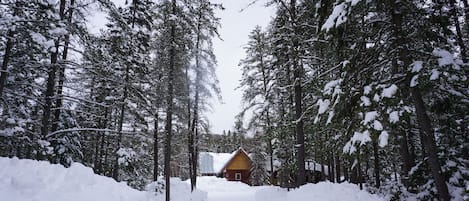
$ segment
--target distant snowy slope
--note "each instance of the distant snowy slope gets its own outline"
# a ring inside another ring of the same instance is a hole
[[[45,161],[41,161],[13,158],[6,158],[0,157],[0,200],[9,201],[160,201],[164,200],[164,195],[155,196],[153,192],[138,191],[128,186],[123,182],[117,182],[111,178],[94,174],[91,168],[86,167],[79,163],[73,163],[70,168],[66,168],[60,165],[51,164]],[[206,199],[206,193],[199,191],[196,196],[192,197],[190,193],[190,188],[185,182],[175,179],[171,182],[172,190],[172,200],[177,201],[184,201],[190,199],[194,201],[201,201]]]

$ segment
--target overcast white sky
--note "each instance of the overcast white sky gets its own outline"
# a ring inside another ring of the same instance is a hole
[[[265,0],[261,0],[254,4],[246,8],[252,0],[213,0],[211,2],[222,3],[226,10],[217,12],[217,16],[221,18],[221,23],[222,27],[219,31],[223,41],[215,39],[214,44],[214,52],[217,58],[218,62],[217,74],[220,81],[220,87],[222,91],[223,103],[213,100],[213,111],[207,115],[212,126],[211,131],[215,134],[220,134],[225,130],[232,130],[234,125],[235,116],[241,111],[241,100],[242,92],[234,89],[239,86],[239,81],[241,78],[241,71],[238,65],[239,61],[245,56],[243,48],[247,42],[249,33],[253,30],[256,25],[266,27],[274,13],[273,8],[264,8]],[[239,11],[244,8],[243,12]]]
[[[238,65],[239,61],[245,56],[243,47],[247,44],[249,34],[257,24],[264,28],[267,26],[275,11],[270,7],[264,7],[266,0],[258,0],[255,4],[248,6],[253,0],[210,0],[215,3],[222,3],[225,9],[217,12],[217,17],[221,18],[221,27],[219,30],[222,40],[214,39],[214,52],[217,58],[218,63],[217,72],[223,99],[221,104],[217,99],[212,100],[213,106],[213,110],[207,114],[209,120],[211,125],[211,130],[213,134],[220,134],[225,130],[233,130],[235,117],[241,110],[241,100],[242,92],[234,89],[239,86],[239,81],[241,78],[241,71]],[[93,17],[91,18],[89,26],[94,33],[99,33],[99,29],[103,27],[107,21],[104,13],[95,12]],[[123,5],[126,0],[112,0],[118,5]],[[245,10],[240,12],[243,8]]]

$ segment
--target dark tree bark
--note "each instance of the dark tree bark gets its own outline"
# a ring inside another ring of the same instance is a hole
[[[379,151],[377,139],[372,141],[373,150],[374,160],[374,170],[375,182],[376,188],[380,188],[380,170],[379,155]]]
[[[176,57],[176,50],[173,43],[170,49],[170,60],[168,68],[168,85],[167,98],[166,105],[167,103],[166,118],[166,123],[165,127],[166,135],[165,147],[164,160],[165,189],[165,200],[170,201],[170,185],[171,169],[170,165],[171,155],[171,149],[172,127],[173,104],[174,82],[174,73],[176,66],[175,67],[176,61],[175,63]],[[176,37],[176,22],[172,20],[171,24],[170,41],[174,42]],[[177,15],[176,8],[177,10],[176,0],[172,0],[172,15],[175,16]]]
[[[6,84],[6,81],[8,73],[8,65],[11,55],[11,51],[13,47],[13,42],[14,32],[11,30],[9,30],[7,34],[7,40],[5,48],[5,52],[4,52],[2,65],[0,79],[0,98],[4,97],[3,96],[3,90]]]
[[[154,132],[153,139],[154,137],[153,152],[153,159],[154,163],[153,168],[153,181],[157,181],[158,179],[158,165],[159,167],[158,158],[159,153],[158,142],[158,129],[159,125],[158,124],[159,118],[158,111],[155,112],[154,127]],[[160,107],[157,107],[157,111],[158,109]]]
[[[430,168],[440,199],[441,200],[448,201],[451,199],[446,182],[441,170],[441,166],[438,160],[438,152],[436,144],[434,138],[433,129],[429,118],[426,112],[425,105],[419,90],[417,87],[413,87],[411,90],[412,97],[414,101],[414,105],[416,110],[417,117],[419,124],[419,126],[423,132],[422,133],[422,143],[426,149],[428,158],[427,162]]]
[[[303,112],[302,107],[302,78],[301,74],[303,70],[299,62],[299,54],[298,50],[299,46],[299,35],[297,26],[296,22],[297,18],[296,4],[296,0],[290,0],[290,19],[295,33],[293,40],[293,46],[291,47],[293,68],[294,72],[294,87],[295,111],[296,133],[297,162],[297,186],[305,185],[305,148],[304,144],[305,140],[302,116]]]
[[[123,137],[122,131],[125,114],[125,108],[126,104],[125,103],[127,99],[128,95],[128,87],[127,87],[130,77],[130,64],[127,64],[126,67],[124,85],[124,89],[123,96],[120,109],[120,113],[117,130],[118,134],[117,138],[117,142],[115,154],[115,160],[114,164],[113,175],[112,177],[117,181],[119,181],[119,164],[118,162],[119,156],[118,152],[122,145],[122,135]]]
[[[335,182],[335,171],[333,157],[334,157],[332,152],[328,157],[328,164],[329,180],[331,182]]]
[[[344,161],[343,164],[344,180],[345,181],[350,181],[349,178],[348,166],[346,160],[342,160]]]
[[[337,182],[339,183],[343,182],[341,180],[341,166],[339,154],[336,154],[335,162],[336,172],[335,170],[336,174]]]
[[[63,86],[65,79],[65,63],[67,59],[69,46],[70,42],[70,34],[66,34],[64,38],[64,45],[62,55],[62,63],[59,67],[58,81],[57,92],[57,98],[55,103],[54,122],[51,129],[52,132],[57,131],[57,130],[60,120],[61,109],[63,105],[63,99],[62,95],[63,91]],[[71,0],[70,3],[68,14],[68,23],[71,24],[73,15],[73,8],[75,1],[76,0]]]
[[[455,0],[450,0],[451,8],[451,10],[450,11],[453,18],[454,24],[456,30],[456,34],[457,36],[456,40],[461,50],[461,54],[463,62],[466,63],[467,63],[469,58],[468,59],[467,51],[468,51],[464,42],[464,39],[459,20],[458,12],[457,10],[458,6]],[[466,20],[468,20],[467,18],[467,14],[466,16]],[[469,23],[469,21],[466,21],[466,23]]]
[[[418,88],[419,87],[411,87],[410,92],[416,111],[417,119],[422,132],[422,137],[421,141],[427,152],[428,159],[427,162],[430,168],[439,196],[440,200],[449,201],[451,197],[448,191],[445,179],[441,172],[441,166],[438,160],[438,152],[434,138],[433,129],[425,108],[425,104]],[[393,32],[395,43],[393,44],[397,51],[398,60],[402,61],[404,69],[411,64],[411,60],[409,53],[404,44],[406,40],[405,33],[401,30],[403,29],[402,24],[405,6],[400,2],[390,1],[392,10],[391,11],[391,21],[393,28]],[[395,65],[394,69],[398,69],[398,62],[396,61],[392,63]],[[406,86],[411,86],[408,82]]]
[[[400,136],[399,141],[399,148],[400,154],[402,158],[402,171],[401,173],[403,177],[407,177],[408,175],[408,173],[412,167],[413,166],[412,163],[408,147],[407,136],[407,135],[405,132]]]
[[[51,112],[52,102],[54,95],[55,84],[56,80],[56,76],[58,65],[57,63],[58,59],[60,40],[59,38],[55,40],[55,51],[51,53],[50,64],[48,71],[48,76],[45,94],[45,100],[44,104],[42,121],[41,134],[44,139],[45,139],[49,131],[50,123]],[[66,0],[60,0],[59,10],[59,14],[62,20],[64,17],[64,15]]]

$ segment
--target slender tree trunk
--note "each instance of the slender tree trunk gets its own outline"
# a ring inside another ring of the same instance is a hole
[[[52,105],[52,101],[54,97],[54,93],[57,69],[58,67],[58,58],[59,52],[60,38],[55,40],[55,51],[51,53],[50,64],[48,71],[48,77],[46,87],[45,96],[45,100],[43,110],[42,124],[41,131],[41,135],[44,140],[46,139],[49,132],[51,112]],[[66,0],[60,0],[59,10],[59,14],[62,20],[64,17],[64,15]],[[55,162],[54,160],[50,162]]]
[[[304,142],[305,140],[304,135],[302,115],[302,83],[301,74],[303,70],[299,62],[299,51],[298,53],[299,43],[298,38],[299,36],[297,28],[296,20],[297,16],[296,9],[296,0],[290,0],[290,9],[291,21],[295,34],[294,39],[293,37],[292,55],[294,74],[295,81],[294,79],[295,109],[296,135],[297,161],[297,186],[305,185],[305,149]]]
[[[165,127],[166,135],[164,163],[165,187],[165,197],[166,201],[170,201],[170,176],[171,167],[170,169],[171,151],[172,125],[173,105],[173,85],[175,84],[174,79],[174,72],[176,67],[175,65],[176,55],[176,51],[174,45],[176,44],[172,44],[170,51],[170,57],[168,77],[168,85],[167,98],[166,123]],[[176,22],[172,20],[171,25],[171,37],[170,41],[174,42],[176,37]],[[172,0],[172,15],[176,17],[176,0]]]
[[[376,188],[380,188],[380,168],[381,168],[379,164],[379,151],[377,139],[376,139],[372,141],[373,150],[374,160],[374,170],[375,182]]]
[[[428,153],[428,158],[427,162],[430,168],[440,199],[444,201],[449,201],[451,197],[448,191],[448,188],[446,184],[445,179],[441,172],[441,166],[438,160],[437,147],[434,138],[433,129],[425,108],[425,104],[418,88],[419,87],[410,87],[410,93],[413,100],[416,111],[417,119],[422,132],[421,131],[423,145]],[[402,62],[405,67],[409,66],[411,59],[405,47],[401,43],[405,43],[405,36],[402,30],[403,11],[404,5],[400,2],[395,2],[391,1],[392,10],[391,11],[391,20],[394,30],[394,34],[396,42],[395,47],[397,49],[398,59]],[[393,65],[397,65],[396,61]]]
[[[199,113],[198,115],[199,107],[199,85],[198,81],[196,83],[195,94],[194,105],[193,109],[194,113],[191,126],[192,126],[191,130],[192,140],[192,149],[190,153],[191,155],[192,160],[191,173],[192,171],[191,178],[191,191],[194,191],[196,187],[197,174],[198,158],[198,127],[198,123]],[[200,76],[199,70],[196,74],[196,81],[199,80]]]
[[[266,128],[264,129],[266,133],[265,134],[267,137],[268,152],[270,160],[269,159],[270,165],[270,173],[269,180],[272,185],[274,181],[273,158],[273,154],[272,139],[271,134],[272,136],[272,130],[270,116],[270,107],[267,106],[265,110],[266,110]],[[263,86],[264,100],[266,101],[270,100],[268,86],[269,79],[268,76],[270,73],[266,67],[264,61],[264,51],[265,53],[264,46],[263,46],[265,42],[263,38],[259,37],[257,42],[261,47],[259,54],[260,52],[260,63],[262,76]]]
[[[61,109],[63,104],[63,99],[62,95],[63,91],[63,87],[65,79],[65,63],[61,63],[63,64],[59,66],[58,82],[57,91],[57,97],[55,105],[54,119],[54,123],[52,125],[51,131],[53,132],[57,130],[60,120]],[[66,34],[64,40],[64,45],[62,55],[62,62],[66,62],[67,59],[69,46],[70,42],[70,34]],[[68,19],[68,23],[71,24],[72,20],[73,12],[73,8],[75,0],[71,0],[70,3],[69,13]]]
[[[358,180],[360,188],[360,190],[363,190],[363,184],[362,184],[363,182],[362,175],[360,154],[361,154],[360,149],[360,147],[358,147],[357,150],[357,168],[356,166],[358,176]]]
[[[153,168],[153,181],[157,181],[158,179],[158,165],[159,167],[158,158],[159,153],[158,142],[158,130],[159,124],[158,126],[159,121],[159,117],[158,112],[159,111],[156,111],[154,119],[154,134],[153,139],[154,137],[153,152],[153,159],[154,163]],[[157,110],[158,110],[159,107],[157,107]]]
[[[469,32],[469,0],[462,0],[462,1],[464,5],[464,9],[465,23],[465,27],[467,32]]]
[[[274,175],[273,154],[273,149],[272,140],[270,139],[266,139],[268,140],[267,145],[268,143],[269,160],[270,166],[270,171],[269,169],[270,173],[269,180],[271,185],[275,184],[274,183],[274,178],[275,180]]]
[[[336,170],[336,174],[337,182],[339,183],[343,182],[341,180],[341,167],[340,158],[339,154],[336,154],[335,163]]]
[[[459,19],[457,8],[458,7],[456,2],[454,1],[456,0],[450,0],[451,6],[451,11],[450,11],[453,18],[454,24],[456,31],[456,36],[457,34],[456,40],[460,48],[462,59],[464,63],[467,63],[469,58],[468,59],[467,51],[468,51],[464,42],[464,39],[460,23],[458,17]],[[465,22],[468,23],[469,23],[469,22]]]
[[[187,121],[188,141],[188,148],[189,170],[189,174],[191,189],[191,193],[195,188],[195,184],[193,180],[193,176],[194,172],[193,173],[194,162],[193,158],[194,148],[194,139],[193,132],[191,124],[192,124],[191,109],[192,111],[190,92],[190,80],[188,72],[188,66],[186,66],[186,73],[185,71],[186,77],[186,85],[187,97],[186,95],[187,103],[187,116],[188,114]],[[197,60],[196,63],[198,62]]]
[[[342,160],[344,161],[343,164],[344,177],[344,181],[349,181],[348,168],[347,162],[346,161],[348,160]]]
[[[8,65],[11,55],[11,51],[13,47],[13,42],[14,32],[11,30],[9,30],[7,34],[7,40],[5,48],[5,53],[4,53],[2,65],[0,79],[0,98],[4,97],[3,96],[3,90],[6,84],[6,81],[8,73]]]
[[[414,159],[409,149],[408,136],[409,135],[411,135],[410,127],[411,128],[410,122],[410,118],[407,118],[407,125],[409,128],[402,132],[402,134],[398,137],[399,149],[400,155],[402,160],[401,175],[401,182],[407,187],[409,187],[409,172],[411,169],[415,164]]]
[[[334,182],[334,165],[332,160],[332,156],[330,155],[326,158],[328,158],[328,179],[330,182]]]
[[[438,152],[436,144],[434,138],[433,129],[429,118],[426,112],[425,105],[419,90],[417,87],[412,87],[411,90],[412,97],[413,99],[419,125],[422,131],[422,143],[426,149],[428,158],[427,162],[430,168],[440,199],[444,201],[448,201],[451,199],[446,182],[441,170],[441,166],[438,160]]]
[[[122,138],[123,136],[122,131],[125,114],[125,110],[126,102],[128,95],[128,89],[127,85],[129,84],[130,75],[130,64],[127,64],[126,68],[124,85],[124,89],[123,96],[121,104],[120,113],[118,124],[117,133],[118,131],[116,150],[115,155],[115,159],[113,173],[113,178],[117,181],[119,181],[119,161],[118,163],[119,156],[118,152],[119,150],[122,146]]]

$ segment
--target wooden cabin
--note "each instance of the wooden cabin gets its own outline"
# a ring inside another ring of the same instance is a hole
[[[250,176],[252,165],[252,161],[251,159],[244,149],[240,148],[232,153],[224,153],[202,152],[199,155],[199,163],[200,171],[201,175],[206,176],[214,176],[223,177],[230,181],[241,181],[247,184],[250,184]]]

